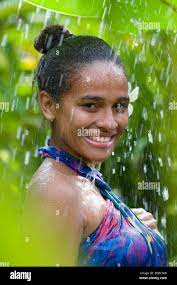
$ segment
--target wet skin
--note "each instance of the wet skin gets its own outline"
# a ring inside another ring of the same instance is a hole
[[[75,79],[70,90],[64,94],[59,102],[59,107],[44,90],[39,93],[39,101],[44,117],[48,120],[54,120],[51,124],[52,131],[51,136],[51,144],[59,147],[78,158],[81,158],[86,164],[100,163],[108,158],[114,149],[119,138],[124,131],[128,124],[128,105],[129,101],[128,94],[128,83],[123,70],[111,62],[93,62],[80,70]],[[101,222],[106,208],[106,203],[96,187],[88,180],[79,176],[71,169],[65,165],[50,158],[46,158],[34,175],[30,184],[29,197],[29,201],[35,197],[40,201],[42,197],[50,207],[44,211],[54,212],[59,208],[64,213],[63,218],[67,224],[73,229],[72,235],[73,235],[78,248],[81,241],[91,234],[97,228]],[[96,142],[90,141],[89,136],[78,136],[78,129],[95,130],[99,132],[99,137],[106,137],[110,139],[110,142]],[[145,212],[143,218],[147,219]]]

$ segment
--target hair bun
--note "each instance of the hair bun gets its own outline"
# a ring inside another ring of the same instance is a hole
[[[35,49],[44,54],[47,53],[48,50],[54,47],[59,45],[64,39],[68,37],[73,36],[64,26],[60,25],[52,25],[44,28],[37,37],[34,42],[34,45]]]

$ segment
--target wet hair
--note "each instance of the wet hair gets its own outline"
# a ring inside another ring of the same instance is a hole
[[[34,80],[37,84],[38,89],[39,91],[44,90],[57,102],[63,93],[70,89],[73,81],[80,68],[97,60],[102,61],[112,61],[122,69],[125,75],[124,67],[119,57],[116,53],[111,46],[110,46],[103,40],[95,36],[79,35],[75,35],[69,32],[64,26],[58,25],[52,25],[44,28],[35,40],[34,45],[35,49],[43,54],[38,64],[35,74]]]

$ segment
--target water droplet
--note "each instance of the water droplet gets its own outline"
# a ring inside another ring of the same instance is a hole
[[[26,99],[26,104],[25,109],[28,110],[29,108],[30,102],[30,98],[28,96]]]
[[[161,158],[159,157],[158,156],[158,160],[161,168],[162,166],[163,168],[163,162]]]
[[[161,223],[162,227],[166,228],[166,216],[165,215],[161,217]]]
[[[29,24],[25,24],[25,33],[24,38],[27,39],[28,38],[29,30]]]
[[[26,151],[25,156],[24,164],[27,165],[29,164],[30,155],[30,151]]]
[[[162,191],[163,200],[166,201],[169,199],[169,195],[168,188],[165,186]]]
[[[105,25],[104,21],[101,21],[99,28],[99,35],[97,36],[101,37],[104,30]]]
[[[77,16],[77,25],[80,25],[81,19],[80,15],[78,18]]]
[[[117,162],[120,162],[121,160],[121,158],[119,157],[117,157]]]
[[[164,117],[164,113],[162,109],[160,112],[161,119],[162,118],[163,120]]]
[[[17,140],[18,138],[19,140],[21,135],[22,129],[21,127],[18,127],[16,136]]]
[[[18,8],[17,11],[17,15],[18,15],[22,6],[23,2],[23,0],[19,0]]]
[[[88,242],[90,242],[90,237],[87,237],[86,242],[90,243]]]
[[[151,131],[148,131],[148,139],[150,143],[153,143],[153,137]]]
[[[148,116],[147,109],[146,108],[143,108],[142,115],[142,116],[146,122],[147,118],[148,120]]]
[[[35,149],[34,153],[34,157],[38,157],[38,147],[39,149],[38,145]]]
[[[162,140],[162,136],[160,132],[159,131],[158,138],[159,142],[163,141]]]
[[[5,46],[7,42],[7,34],[3,35],[1,43],[1,47],[5,47]]]
[[[169,167],[171,167],[171,159],[168,155],[167,160]]]
[[[160,178],[159,171],[157,171],[157,180],[161,179]]]
[[[17,27],[18,32],[21,28],[22,24],[22,19],[20,17],[18,20]]]
[[[144,173],[147,173],[147,167],[144,163],[143,169]]]
[[[51,16],[51,11],[47,10],[46,11],[44,22],[44,26],[45,28],[48,24],[48,22]]]
[[[146,211],[148,210],[148,204],[145,197],[144,199],[143,197],[143,205]]]

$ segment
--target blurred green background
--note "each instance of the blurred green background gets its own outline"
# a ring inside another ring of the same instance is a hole
[[[42,161],[37,155],[37,148],[45,144],[50,133],[49,127],[44,121],[38,108],[36,91],[32,87],[32,81],[35,68],[40,56],[33,48],[34,39],[41,29],[48,24],[63,24],[75,34],[81,34],[96,35],[101,37],[116,49],[125,65],[129,81],[133,89],[138,85],[140,89],[138,100],[133,103],[134,111],[130,118],[129,126],[109,160],[102,164],[101,169],[105,177],[114,190],[118,192],[130,207],[142,207],[154,214],[158,221],[159,229],[166,239],[168,251],[168,260],[171,266],[177,266],[177,146],[177,58],[177,35],[176,31],[177,23],[177,1],[144,1],[142,5],[140,1],[106,1],[30,1],[38,3],[42,2],[49,10],[43,9],[26,2],[13,0],[15,1],[0,1],[0,139],[0,226],[0,263],[8,262],[12,265],[32,265],[34,261],[40,265],[42,257],[36,262],[36,248],[41,254],[37,244],[35,250],[31,252],[31,259],[26,254],[20,243],[19,233],[17,229],[22,201],[30,178]],[[160,186],[159,190],[145,189],[141,191],[138,187],[138,183],[143,182],[158,182]],[[54,12],[57,8],[61,12]]]

